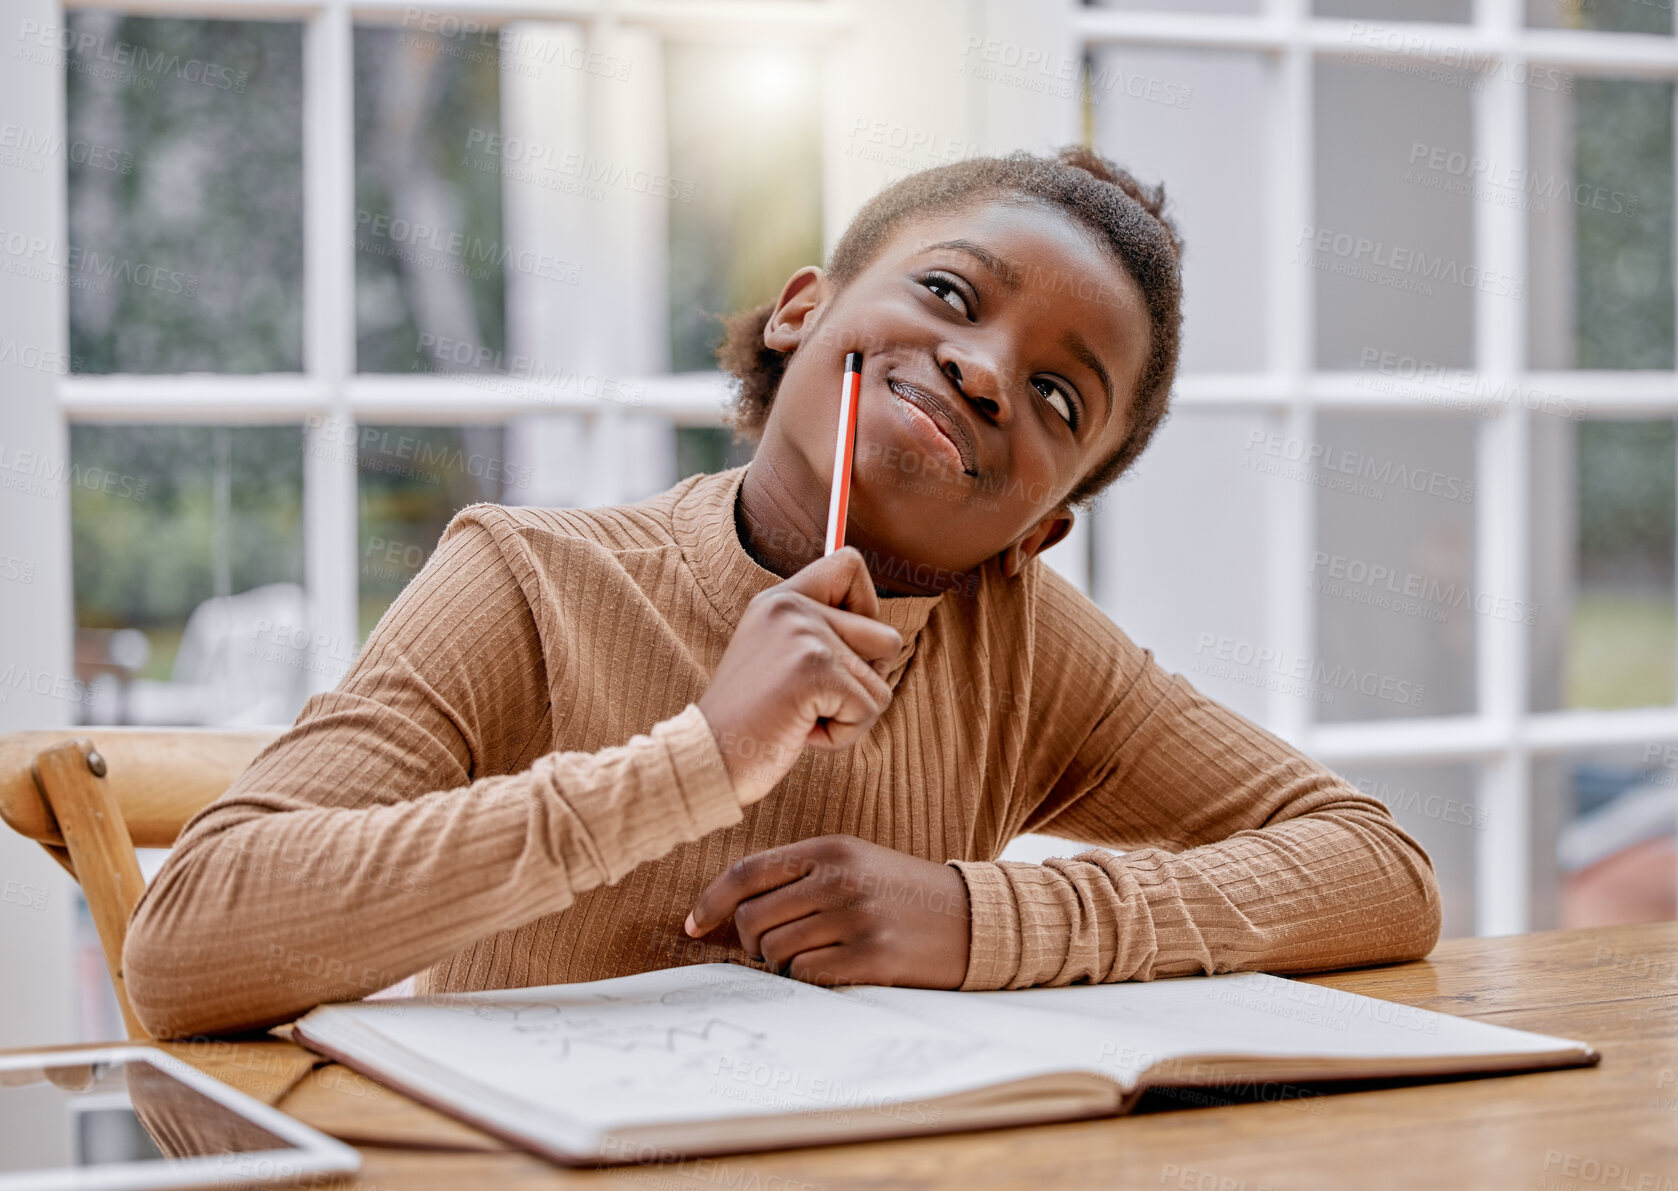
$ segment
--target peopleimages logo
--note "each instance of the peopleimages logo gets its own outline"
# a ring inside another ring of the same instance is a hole
[[[1246,457],[1241,466],[1256,470],[1266,470],[1255,465],[1263,462],[1260,455],[1299,465],[1303,470],[1292,478],[1306,478],[1313,475],[1320,486],[1333,473],[1463,503],[1473,503],[1475,492],[1475,481],[1422,467],[1416,467],[1371,455],[1258,429],[1249,432]]]
[[[531,250],[520,250],[504,244],[359,207],[355,219],[356,234],[350,245],[359,251],[385,256],[479,280],[488,280],[501,271],[510,269],[532,276],[575,285],[580,281],[580,265]]]
[[[1424,28],[1404,28],[1354,21],[1347,26],[1347,43],[1376,52],[1350,54],[1346,61],[1410,75],[1479,93],[1487,78],[1500,78],[1531,89],[1571,95],[1573,78],[1557,68],[1512,60],[1453,39],[1440,39]],[[1661,0],[1670,10],[1672,0]]]
[[[1083,58],[1058,55],[1044,48],[975,35],[970,36],[956,72],[984,81],[999,83],[1063,99],[1077,99],[1086,85],[1093,96],[1116,92],[1135,99],[1181,109],[1190,107],[1194,88],[1170,80],[1126,71],[1114,64],[1091,70]]]
[[[672,177],[655,170],[633,167],[626,164],[517,137],[505,137],[481,128],[469,129],[461,165],[484,172],[494,172],[499,167],[504,177],[540,183],[545,179],[557,181],[562,177],[577,184],[577,191],[597,200],[604,197],[603,187],[618,188],[655,197],[691,203],[697,186],[695,180]]]
[[[1296,245],[1311,267],[1429,296],[1434,282],[1455,285],[1517,300],[1525,296],[1526,282],[1511,275],[1438,256],[1429,256],[1426,251],[1333,229],[1303,226]]]
[[[1305,655],[1291,656],[1287,651],[1210,633],[1199,633],[1196,648],[1196,672],[1292,694],[1321,703],[1331,703],[1334,691],[1348,691],[1408,706],[1421,707],[1425,689],[1424,685],[1341,664],[1331,666]]]
[[[1475,592],[1469,584],[1445,583],[1436,578],[1382,564],[1317,550],[1312,557],[1311,573],[1319,580],[1315,589],[1331,595],[1341,595],[1344,586],[1377,590],[1388,595],[1433,606],[1440,614],[1428,618],[1443,621],[1448,611],[1466,607],[1478,614],[1514,623],[1535,624],[1538,610],[1535,605],[1483,591]],[[1324,576],[1336,583],[1323,582]]]
[[[1546,200],[1586,207],[1616,215],[1635,216],[1641,204],[1637,195],[1555,174],[1544,175],[1525,169],[1504,165],[1495,160],[1421,142],[1413,142],[1409,157],[1410,170],[1406,181],[1419,181],[1423,177],[1416,168],[1419,164],[1440,181],[1436,189],[1488,198],[1480,184],[1511,195],[1522,195],[1534,201],[1530,209],[1542,214],[1547,210]]]
[[[45,161],[51,159],[65,160],[75,165],[126,175],[132,173],[134,161],[133,153],[80,139],[67,141],[55,132],[34,129],[10,122],[0,123],[0,163],[38,173],[43,172]]]
[[[1493,417],[1502,406],[1520,405],[1525,409],[1571,420],[1582,420],[1590,410],[1586,400],[1567,397],[1505,379],[1496,381],[1480,373],[1458,368],[1449,368],[1420,358],[1367,346],[1361,351],[1359,386],[1370,390],[1408,397],[1420,403],[1434,404]]]
[[[248,82],[248,73],[194,58],[184,59],[178,54],[152,50],[123,41],[112,41],[94,32],[75,32],[67,28],[24,19],[19,26],[19,40],[23,43],[13,56],[43,65],[58,66],[123,83],[138,83],[142,89],[154,90],[156,77],[172,77],[180,81],[235,93],[244,93]]]
[[[77,245],[63,245],[56,241],[19,231],[0,229],[0,271],[103,293],[110,292],[109,282],[117,282],[172,295],[195,297],[198,291],[198,278],[154,263],[109,255]]]
[[[1432,820],[1485,830],[1489,821],[1489,811],[1472,803],[1428,793],[1421,790],[1365,778],[1354,783],[1360,792],[1377,799],[1394,812],[1421,816]]]
[[[354,454],[361,469],[413,477],[436,485],[447,475],[468,475],[476,479],[503,484],[505,489],[530,487],[533,469],[476,452],[469,454],[450,442],[438,443],[416,435],[403,434],[373,425],[360,425],[312,413],[305,418],[306,428],[312,432],[309,450],[316,458],[342,459]]]
[[[87,467],[52,457],[37,451],[17,450],[0,441],[0,489],[50,497],[56,496],[72,487],[137,501],[147,499],[147,480],[97,467]]]
[[[543,68],[552,65],[619,81],[630,78],[632,61],[537,31],[529,33],[476,20],[423,10],[411,6],[404,9],[399,43],[431,53],[489,65],[527,77],[540,77]]]

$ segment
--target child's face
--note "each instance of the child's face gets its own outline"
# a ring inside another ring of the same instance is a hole
[[[810,485],[825,492],[831,479],[844,360],[850,350],[864,353],[847,542],[867,552],[962,573],[1001,553],[1009,573],[1070,530],[1071,516],[1060,504],[1080,480],[1123,441],[1131,397],[1147,356],[1149,325],[1141,291],[1095,236],[1067,215],[1043,204],[991,200],[973,207],[921,215],[902,225],[865,270],[839,292],[819,269],[800,270],[789,282],[764,333],[767,345],[791,353],[758,450],[774,469],[807,469]]]

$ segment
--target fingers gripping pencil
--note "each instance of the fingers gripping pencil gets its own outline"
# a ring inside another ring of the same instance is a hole
[[[830,555],[842,547],[844,543],[860,391],[861,352],[849,352],[846,357],[832,479],[824,555]]]

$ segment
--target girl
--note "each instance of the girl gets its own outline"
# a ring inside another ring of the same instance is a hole
[[[417,993],[586,981],[696,961],[754,962],[803,980],[986,990],[1254,969],[1296,972],[1421,957],[1436,943],[1441,911],[1431,862],[1382,805],[1164,670],[1037,557],[1141,453],[1165,414],[1180,339],[1180,248],[1162,199],[1089,150],[968,160],[907,177],[865,205],[823,269],[799,269],[771,305],[732,320],[720,355],[740,381],[734,425],[759,443],[749,466],[688,479],[640,504],[593,510],[471,506],[452,520],[433,558],[393,605],[336,691],[317,696],[225,795],[194,817],[133,915],[123,962],[138,1018],[159,1038],[249,1029],[293,1018],[319,1002],[358,998],[418,972]],[[843,361],[856,350],[864,360],[847,548],[821,558]],[[1041,830],[1115,848],[1035,865],[995,860],[1015,834]]]

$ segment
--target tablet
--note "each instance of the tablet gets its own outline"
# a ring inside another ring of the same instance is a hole
[[[0,1147],[0,1191],[123,1191],[300,1181],[318,1175],[355,1171],[361,1163],[359,1153],[160,1050],[143,1046],[121,1045],[0,1055],[0,1120],[42,1142],[35,1153],[18,1153],[16,1145]]]

